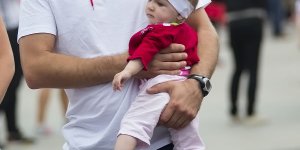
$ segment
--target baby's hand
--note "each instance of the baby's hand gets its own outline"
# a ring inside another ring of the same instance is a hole
[[[132,76],[128,73],[123,71],[119,73],[117,73],[114,77],[114,78],[112,82],[113,86],[113,90],[115,91],[117,90],[121,91],[123,86],[124,86],[124,82],[130,78]]]
[[[114,77],[113,82],[112,80],[113,88],[114,91],[119,90],[121,91],[123,84],[122,86],[121,80],[122,82],[122,77],[121,73],[117,73]]]

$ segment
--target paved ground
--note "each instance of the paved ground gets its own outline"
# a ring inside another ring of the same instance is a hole
[[[261,68],[258,98],[258,114],[266,118],[266,123],[261,125],[251,125],[243,123],[232,123],[228,115],[228,87],[231,69],[232,69],[231,54],[227,46],[226,32],[221,32],[221,45],[220,62],[212,79],[213,89],[211,93],[206,99],[202,106],[201,113],[201,125],[200,129],[208,150],[300,150],[300,66],[300,49],[298,41],[300,41],[296,36],[293,28],[289,27],[287,31],[288,35],[285,39],[273,39],[267,31],[265,42],[263,47],[260,70]],[[60,128],[64,121],[58,97],[58,93],[55,89],[48,110],[47,122],[55,132],[51,135],[46,137],[39,137],[34,145],[22,145],[14,143],[8,144],[6,150],[60,150],[63,143],[63,139],[61,135]],[[31,90],[23,83],[19,95],[20,99],[18,112],[19,116],[19,121],[21,128],[26,135],[31,136],[35,136],[35,125],[37,102],[37,91]],[[5,138],[4,122],[3,115],[0,115],[0,139],[2,142]],[[242,109],[244,107],[245,93],[245,82],[242,82],[241,89],[240,104]]]

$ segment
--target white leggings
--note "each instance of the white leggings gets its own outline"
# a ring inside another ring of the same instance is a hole
[[[140,87],[140,91],[138,95],[131,105],[130,109],[126,113],[121,123],[119,134],[124,134],[132,136],[138,139],[137,149],[141,150],[145,150],[150,144],[150,140],[153,134],[154,129],[158,123],[160,115],[166,105],[169,101],[170,98],[168,94],[169,93],[149,94],[145,90],[157,84],[168,81],[175,80],[180,82],[186,79],[186,78],[182,76],[168,75],[160,75],[156,77],[151,79],[150,79],[143,83]],[[204,145],[198,131],[199,127],[199,120],[198,116],[188,125],[186,127],[179,130],[169,129],[172,141],[174,145],[174,150],[205,150]]]

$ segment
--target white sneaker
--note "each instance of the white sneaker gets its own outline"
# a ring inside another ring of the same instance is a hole
[[[40,136],[48,136],[52,134],[52,129],[49,127],[45,125],[41,126],[38,126],[37,129],[37,135]]]
[[[241,119],[239,116],[231,116],[231,122],[236,124],[241,123],[242,120]]]

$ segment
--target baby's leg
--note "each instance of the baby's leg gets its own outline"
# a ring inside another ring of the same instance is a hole
[[[198,120],[199,115],[197,115],[197,117],[189,124],[185,127],[181,129],[177,130],[173,129],[169,129],[174,146],[174,150],[204,150],[205,148],[204,144],[200,136],[199,131],[199,118]]]
[[[149,94],[145,91],[149,88],[156,84],[173,79],[178,79],[178,77],[160,75],[156,77],[145,82],[143,86],[140,87],[140,91],[138,95],[131,105],[129,109],[122,120],[120,128],[119,135],[129,135],[137,139],[137,147],[139,148],[148,147],[150,144],[150,140],[153,134],[154,129],[157,125],[161,113],[164,108],[169,101],[170,97],[167,93]]]
[[[135,137],[132,139],[135,139],[137,148],[142,148],[140,149],[147,148],[150,144],[150,140],[153,134],[154,129],[157,125],[161,113],[168,102],[170,98],[168,93],[148,94],[146,90],[154,85],[165,81],[176,80],[181,80],[186,78],[178,76],[160,75],[156,77],[147,81],[143,87],[141,85],[140,92],[136,98],[131,105],[129,109],[125,115],[121,123],[119,134],[119,136],[123,135],[124,136],[128,136]],[[124,144],[123,146],[127,146],[127,143]]]
[[[166,93],[162,93],[151,95],[144,93],[140,93],[136,99],[132,104],[129,110],[128,111],[125,115],[121,123],[120,132],[119,130],[119,135],[120,137],[121,135],[135,137],[133,138],[138,139],[137,143],[138,145],[149,146],[150,144],[150,140],[153,134],[154,129],[156,126],[160,116],[160,114],[163,109],[168,102],[169,100],[169,95]],[[118,138],[117,140],[119,140],[119,137]]]

